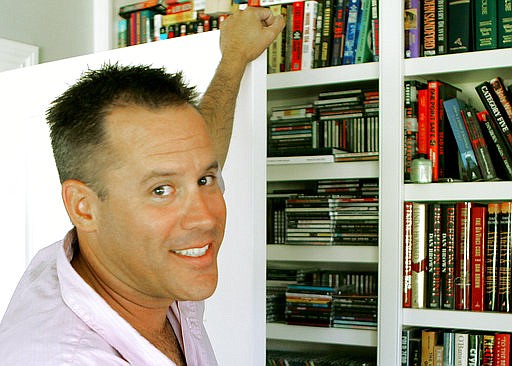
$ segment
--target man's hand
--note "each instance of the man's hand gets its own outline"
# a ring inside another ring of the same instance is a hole
[[[272,42],[283,29],[285,25],[284,20],[282,16],[274,16],[270,9],[261,7],[247,7],[246,9],[237,11],[221,23],[221,28],[220,46],[223,57],[226,58],[233,57],[245,65],[258,57]]]

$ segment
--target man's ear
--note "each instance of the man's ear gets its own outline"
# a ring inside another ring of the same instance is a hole
[[[62,183],[62,196],[65,207],[69,217],[74,226],[83,231],[93,231],[96,227],[96,223],[95,208],[99,201],[97,194],[83,182],[76,180],[67,180]]]

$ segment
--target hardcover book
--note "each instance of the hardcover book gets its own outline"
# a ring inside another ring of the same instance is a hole
[[[494,165],[497,177],[507,180],[512,180],[512,154],[510,151],[508,142],[503,137],[497,125],[491,119],[487,111],[484,111],[477,113],[478,120],[482,127],[482,132],[487,143],[490,155]]]
[[[461,112],[466,107],[464,103],[455,98],[444,101],[443,104],[452,130],[456,141],[462,166],[463,179],[466,181],[471,181],[483,178],[482,177],[474,151],[463,120]]]
[[[501,48],[512,47],[512,0],[497,0],[498,8],[498,47]]]
[[[499,222],[501,209],[499,203],[489,203],[487,207],[488,214],[487,217],[487,238],[485,246],[485,302],[484,309],[487,311],[498,311],[498,290],[499,268],[499,255],[500,233],[500,226]]]
[[[405,58],[415,58],[420,57],[421,43],[421,31],[422,19],[421,15],[422,13],[421,9],[420,0],[405,0],[404,16],[405,46]]]
[[[485,311],[485,249],[487,229],[487,206],[473,206],[471,209],[471,290],[471,311]]]
[[[428,204],[420,202],[413,202],[413,241],[412,264],[412,275],[411,279],[412,295],[412,307],[417,309],[426,308],[427,298],[426,300],[427,252],[427,216]]]
[[[455,251],[456,255],[455,260],[455,310],[471,310],[471,304],[471,229],[470,225],[471,221],[471,210],[473,203],[465,201],[467,202],[456,202],[456,244]]]
[[[359,26],[361,10],[362,2],[367,0],[348,0],[348,12],[346,29],[346,33],[344,55],[342,62],[343,65],[351,64],[355,64],[355,58],[356,54],[358,37],[359,33]]]
[[[472,51],[473,49],[472,45],[473,39],[472,35],[473,29],[472,6],[472,0],[448,0],[448,53],[456,53]]]
[[[436,10],[436,0],[422,0],[423,26],[422,30],[423,38],[423,56],[432,56],[436,55],[437,47],[437,37]]]
[[[456,223],[456,210],[455,203],[443,203],[441,217],[442,217],[441,240],[441,291],[442,307],[443,309],[452,310],[455,308],[455,265]]]
[[[480,50],[496,49],[498,45],[497,7],[497,1],[479,0],[475,0],[475,50],[479,51]]]
[[[500,312],[512,312],[512,202],[501,202],[500,225],[500,244],[499,248],[500,260],[498,283],[498,303]]]
[[[428,247],[427,252],[428,259],[427,270],[428,268],[427,285],[427,308],[437,309],[441,307],[441,231],[442,225],[441,214],[442,212],[440,203],[434,202],[429,203],[427,243]]]

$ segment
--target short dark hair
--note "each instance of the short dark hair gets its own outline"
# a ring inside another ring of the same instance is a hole
[[[106,161],[109,155],[105,137],[104,121],[107,114],[116,106],[134,105],[152,109],[186,105],[197,106],[198,91],[186,83],[181,72],[170,74],[162,68],[154,68],[146,65],[124,66],[117,64],[107,64],[96,70],[88,70],[82,74],[79,80],[54,101],[47,112],[47,122],[49,126],[52,148],[61,183],[70,179],[75,179],[86,183],[102,198],[108,193],[101,181],[101,173],[111,162]]]

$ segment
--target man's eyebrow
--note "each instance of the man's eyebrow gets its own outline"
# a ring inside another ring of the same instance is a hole
[[[148,181],[155,178],[167,177],[171,177],[179,175],[180,174],[176,171],[168,170],[153,170],[144,175],[141,181],[143,184]],[[216,170],[217,172],[220,168],[220,165],[218,161],[214,161],[208,166],[203,170],[206,172],[212,170]]]

